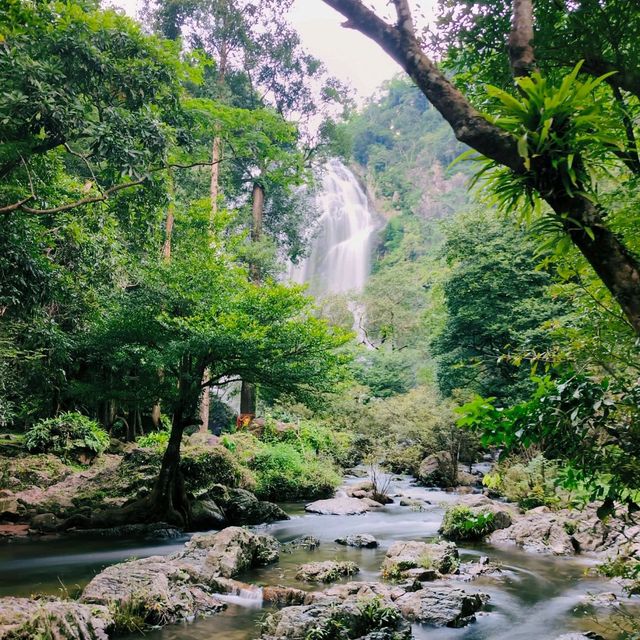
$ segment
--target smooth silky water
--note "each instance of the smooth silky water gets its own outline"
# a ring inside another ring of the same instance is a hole
[[[476,622],[462,629],[438,629],[414,625],[414,636],[420,640],[525,640],[552,639],[565,632],[596,628],[603,634],[602,627],[595,624],[594,617],[606,620],[607,610],[594,611],[582,602],[585,594],[611,592],[611,582],[584,575],[595,560],[589,557],[562,558],[532,554],[512,548],[498,548],[485,545],[461,545],[462,560],[470,560],[484,554],[501,563],[504,573],[501,578],[480,578],[470,583],[446,581],[469,591],[483,591],[492,596],[487,611],[479,615]],[[320,547],[314,551],[296,550],[291,554],[283,553],[279,563],[239,576],[241,580],[258,585],[282,585],[315,589],[324,587],[301,584],[295,578],[297,567],[306,562],[334,559],[355,561],[362,570],[353,580],[368,581],[380,579],[380,567],[386,550],[393,541],[407,539],[428,540],[437,536],[445,504],[457,500],[456,494],[413,486],[409,477],[394,481],[394,491],[431,502],[420,513],[395,503],[361,516],[325,516],[305,513],[302,504],[283,504],[293,519],[255,528],[286,542],[304,535],[313,535],[321,539]],[[59,594],[62,588],[76,594],[88,580],[105,566],[131,558],[169,554],[180,548],[185,540],[165,544],[137,542],[78,539],[16,543],[0,546],[0,593],[4,595]],[[225,598],[228,609],[212,617],[147,632],[144,637],[148,640],[205,640],[209,639],[250,640],[259,636],[258,623],[270,610],[262,605],[258,590]],[[381,548],[372,550],[339,546],[333,540],[351,533],[371,533],[379,540]],[[617,638],[612,631],[607,639]]]

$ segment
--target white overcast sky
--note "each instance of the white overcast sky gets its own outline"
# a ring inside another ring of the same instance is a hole
[[[295,4],[290,14],[292,24],[296,27],[307,50],[325,63],[330,73],[352,86],[361,98],[371,96],[382,82],[401,70],[378,46],[356,31],[341,27],[342,16],[319,0],[295,0]],[[110,0],[108,4],[121,7],[131,15],[136,16],[138,0]],[[422,0],[419,4],[424,13],[428,15],[432,13],[435,0]],[[374,0],[373,4],[379,6],[381,15],[386,12],[387,0]]]

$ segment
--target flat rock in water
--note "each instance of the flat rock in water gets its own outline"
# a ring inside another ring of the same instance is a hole
[[[451,542],[429,543],[418,541],[396,541],[389,547],[382,568],[383,573],[391,577],[416,577],[406,572],[413,569],[435,570],[441,574],[449,574],[454,573],[458,570],[459,564],[458,550],[455,544]]]
[[[302,549],[308,551],[315,551],[320,545],[320,539],[311,535],[302,536],[281,544],[281,551],[285,553],[291,553],[296,550]]]
[[[359,499],[348,497],[339,497],[337,498],[319,500],[305,506],[305,510],[311,513],[315,513],[323,515],[359,515],[368,512],[372,507],[364,501]]]
[[[184,549],[168,557],[156,556],[110,566],[93,578],[85,588],[81,598],[81,603],[123,607],[134,606],[147,623],[161,625],[200,615],[206,615],[222,610],[225,605],[215,597],[217,593],[229,591],[227,580],[252,567],[261,566],[277,561],[279,554],[279,544],[272,536],[260,535],[238,527],[229,527],[217,533],[197,534],[185,545]]]
[[[306,582],[323,582],[325,583],[334,582],[345,576],[352,576],[359,572],[359,568],[354,562],[346,561],[341,562],[333,561],[325,561],[323,562],[316,562],[305,564],[299,567],[296,578]]]
[[[378,548],[378,542],[375,537],[369,534],[352,534],[341,538],[336,539],[335,542],[341,545],[359,548]]]
[[[114,621],[108,608],[103,606],[92,606],[72,601],[63,601],[56,598],[31,599],[26,598],[5,597],[0,599],[0,639],[33,638],[50,638],[54,640],[108,640],[108,631]]]

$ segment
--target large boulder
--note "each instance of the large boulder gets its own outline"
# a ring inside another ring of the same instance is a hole
[[[406,578],[413,578],[424,581],[437,579],[444,574],[451,574],[457,572],[459,565],[459,557],[456,545],[451,542],[428,543],[417,541],[396,541],[389,548],[382,566],[382,573],[385,578],[393,580],[400,580]]]
[[[154,556],[147,558],[117,564],[109,567],[93,578],[85,588],[81,597],[81,603],[103,605],[133,612],[141,620],[148,624],[159,625],[170,623],[200,615],[208,615],[224,609],[224,604],[214,597],[215,589],[191,580],[190,571],[180,563],[162,556]]]
[[[517,516],[517,510],[510,506],[490,499],[482,495],[468,495],[460,497],[459,502],[447,506],[439,532],[446,538],[452,540],[480,540],[497,530],[507,528],[512,524],[513,518]]]
[[[30,526],[32,530],[48,533],[57,531],[64,522],[53,513],[43,513],[31,517]]]
[[[265,501],[261,501],[250,491],[240,488],[235,488],[216,485],[207,493],[206,498],[212,501],[221,508],[224,514],[227,524],[238,525],[251,525],[269,523],[280,520],[287,520],[291,518],[278,505]]]
[[[481,609],[488,600],[488,596],[484,594],[469,594],[461,589],[445,586],[432,586],[415,591],[406,593],[395,601],[403,616],[408,620],[436,626],[461,627],[475,620],[475,613]]]
[[[359,572],[359,568],[354,562],[346,561],[341,562],[333,561],[318,562],[308,563],[300,566],[296,574],[296,579],[307,582],[320,582],[327,583],[334,582],[343,577],[354,575]]]
[[[315,513],[323,515],[361,515],[371,510],[372,505],[363,499],[358,499],[350,497],[335,497],[337,498],[319,500],[306,505],[305,510],[311,513]]]
[[[224,604],[217,599],[215,594],[228,591],[227,578],[231,578],[250,568],[275,562],[279,555],[279,546],[276,540],[269,536],[256,534],[238,527],[229,527],[217,533],[195,535],[182,550],[168,557],[156,556],[113,565],[95,576],[84,589],[81,599],[82,603],[112,606],[116,605],[119,609],[132,610],[146,623],[159,625],[217,612],[224,608]]]
[[[238,527],[229,527],[217,533],[196,534],[185,546],[185,551],[172,558],[202,567],[207,574],[229,578],[237,575],[250,568],[257,566],[263,566],[277,561],[279,557],[279,544],[272,536],[256,534],[246,529]]]
[[[457,485],[457,465],[452,461],[451,454],[445,451],[441,451],[430,455],[421,462],[418,473],[418,479],[425,485],[445,488],[452,487]]]
[[[484,514],[489,513],[493,514],[492,525],[495,529],[503,529],[511,526],[513,520],[519,516],[520,512],[517,506],[515,505],[492,499],[482,494],[461,495],[456,504],[468,507],[473,514]]]
[[[269,615],[263,624],[262,640],[305,640],[310,637],[335,637],[330,634],[339,628],[345,638],[366,638],[380,640],[411,640],[411,627],[401,616],[397,607],[389,600],[376,597],[366,598],[352,596],[344,601],[320,602],[299,606],[291,606]],[[375,615],[379,611],[384,615]]]
[[[194,500],[191,506],[191,525],[194,530],[198,531],[216,529],[221,529],[228,523],[225,515],[221,508],[212,499],[205,496],[201,498]]]
[[[542,553],[550,553],[556,555],[571,555],[576,553],[579,548],[573,537],[573,529],[567,525],[567,519],[561,514],[553,512],[546,507],[538,507],[529,511],[514,522],[510,527],[496,531],[490,536],[489,541],[493,544],[512,544],[520,547],[529,552]]]
[[[15,494],[10,489],[0,489],[0,518],[14,520],[18,518],[20,514],[24,509],[21,509]]]
[[[108,631],[114,626],[114,620],[108,608],[103,606],[93,606],[71,601],[63,601],[56,598],[43,598],[37,599],[6,597],[0,599],[0,639],[15,640],[33,638],[46,638],[50,640],[108,640]]]
[[[598,504],[591,504],[579,511],[570,509],[552,510],[545,506],[537,507],[519,515],[511,505],[493,502],[505,509],[511,509],[512,524],[508,527],[494,532],[489,539],[492,544],[515,545],[529,552],[559,555],[571,555],[584,552],[605,552],[608,557],[621,556],[640,557],[640,525],[629,524],[627,512],[621,509],[603,522],[597,515]]]

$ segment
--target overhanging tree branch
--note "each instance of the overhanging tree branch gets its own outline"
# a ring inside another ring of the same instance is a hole
[[[137,180],[131,181],[113,186],[103,191],[96,182],[96,186],[100,191],[100,196],[88,196],[66,204],[55,207],[43,209],[28,207],[26,203],[36,198],[34,193],[14,203],[0,207],[0,214],[10,213],[19,210],[32,214],[40,215],[61,213],[78,207],[105,201],[118,192],[123,190],[140,186],[149,179],[148,175]],[[167,170],[173,168],[185,169],[197,167],[212,166],[214,162],[196,162],[188,164],[171,163],[163,166],[150,169],[149,173]],[[83,155],[69,151],[74,155],[86,160]],[[29,174],[29,180],[31,185],[31,178]],[[218,160],[216,164],[222,161]]]
[[[450,82],[425,54],[416,38],[386,23],[359,0],[321,0],[348,18],[344,26],[356,29],[376,42],[395,60],[402,66],[433,105],[451,126],[457,138],[485,156],[519,174],[527,173],[518,150],[515,137],[486,120]],[[542,196],[563,222],[565,232],[586,259],[620,305],[633,327],[636,334],[640,335],[640,263],[636,257],[606,224],[606,213],[582,194],[569,193],[564,186],[560,173],[553,177],[553,188]],[[521,71],[535,64],[532,41],[533,35],[532,0],[513,0],[513,30],[521,28],[522,32],[513,42],[519,49],[515,66]],[[402,10],[403,2],[392,0]]]
[[[15,208],[19,208],[27,213],[36,214],[54,214],[64,212],[77,207],[99,202],[105,201],[115,193],[124,189],[130,188],[142,185],[147,180],[147,176],[138,180],[116,185],[104,191],[100,196],[86,197],[71,203],[47,209],[38,209],[29,207],[23,204]]]
[[[451,126],[457,139],[475,149],[484,155],[516,171],[523,171],[522,159],[518,153],[515,139],[483,117],[453,85],[422,50],[415,35],[401,33],[399,29],[388,24],[369,9],[359,0],[322,0],[340,13],[348,20],[343,26],[356,29],[376,42],[407,72],[433,105]]]
[[[401,32],[415,37],[415,28],[408,0],[393,0],[396,10],[398,21],[398,28]]]

